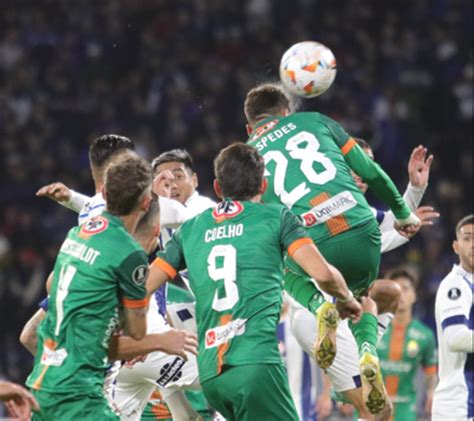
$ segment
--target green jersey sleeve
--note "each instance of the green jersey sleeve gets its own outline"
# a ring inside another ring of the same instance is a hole
[[[351,138],[347,143],[343,151],[345,159],[351,169],[365,181],[374,192],[376,196],[389,206],[397,219],[404,219],[408,217],[411,212],[406,203],[391,179],[379,165],[371,159],[355,141]]]
[[[302,245],[310,243],[313,243],[309,236],[303,227],[299,219],[290,211],[286,208],[283,208],[281,213],[280,234],[280,242],[282,250],[287,251],[290,256]]]
[[[432,331],[430,329],[426,341],[423,351],[422,358],[422,365],[425,370],[428,374],[432,374],[436,373],[436,369],[437,363],[437,355],[435,339]],[[434,373],[430,373],[433,369]]]
[[[146,305],[146,291],[145,284],[148,274],[148,262],[146,253],[142,250],[137,250],[128,256],[121,264],[118,269],[119,287],[121,294],[123,303],[125,307],[142,307]]]
[[[161,269],[167,273],[170,278],[174,278],[176,276],[177,272],[186,268],[186,265],[184,257],[182,239],[182,231],[181,226],[174,234],[171,239],[167,243],[164,251],[157,252],[157,258],[153,264],[158,265]]]

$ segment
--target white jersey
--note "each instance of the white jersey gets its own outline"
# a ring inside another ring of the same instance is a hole
[[[435,421],[452,421],[472,420],[474,415],[474,335],[473,274],[465,271],[461,266],[454,265],[452,271],[443,279],[436,294],[435,313],[439,351],[439,382],[436,388],[434,396],[432,414]],[[452,340],[458,334],[458,338],[464,339],[464,353],[459,349],[455,353]]]
[[[78,224],[80,225],[86,220],[90,218],[101,214],[104,209],[105,209],[106,203],[103,197],[102,193],[98,193],[91,198],[71,190],[71,198],[68,202],[60,203],[64,206],[74,211],[79,213],[78,218]],[[160,196],[158,196],[160,208],[160,226],[167,228],[176,228],[185,221],[193,216],[182,204],[174,200]]]

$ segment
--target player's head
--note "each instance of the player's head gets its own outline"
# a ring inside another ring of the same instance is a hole
[[[373,151],[371,147],[368,142],[363,139],[359,138],[354,138],[354,139],[357,143],[373,161],[374,157]],[[368,189],[368,184],[364,183],[362,179],[353,171],[351,171],[352,175],[357,186],[362,193],[365,194]]]
[[[247,94],[244,104],[244,111],[247,121],[247,131],[249,135],[257,122],[271,116],[285,116],[291,113],[292,109],[292,102],[290,97],[280,85],[271,83],[265,83],[250,90]]]
[[[222,150],[218,155],[214,161],[214,173],[216,178],[214,182],[214,188],[218,197],[223,198],[228,198],[234,200],[248,200],[253,199],[264,193],[267,185],[266,179],[264,179],[264,162],[262,157],[258,154],[257,150],[243,143],[233,143]]]
[[[152,198],[150,202],[148,210],[140,219],[135,230],[134,237],[137,242],[142,246],[147,254],[151,254],[156,248],[158,244],[158,237],[160,233],[160,210],[158,196],[152,192]]]
[[[176,200],[183,204],[184,204],[195,191],[198,185],[198,180],[197,175],[194,171],[193,161],[191,156],[185,149],[174,149],[161,154],[153,160],[152,165],[155,176],[162,172],[167,170],[171,171],[174,177],[171,187],[171,198]]]
[[[395,281],[400,287],[401,291],[400,298],[397,311],[404,311],[411,310],[416,300],[416,289],[418,285],[418,278],[416,274],[409,268],[404,266],[400,266],[390,270],[385,274],[385,278]]]
[[[151,165],[141,157],[135,155],[126,157],[110,164],[107,168],[105,174],[103,193],[107,204],[107,210],[113,214],[122,217],[130,215],[136,212],[142,213],[147,211],[152,197],[152,183],[153,175]]]
[[[92,174],[96,183],[101,183],[103,181],[105,170],[110,163],[127,153],[136,149],[133,141],[126,137],[112,134],[105,134],[93,140],[89,148],[89,158]]]
[[[474,243],[473,239],[474,233],[474,215],[472,214],[461,219],[456,226],[456,239],[453,243],[453,248],[456,254],[459,256],[461,265],[464,269],[472,273],[474,270]]]

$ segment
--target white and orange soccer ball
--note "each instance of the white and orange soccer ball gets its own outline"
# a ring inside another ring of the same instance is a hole
[[[334,55],[331,50],[324,45],[320,43],[312,41],[305,41],[293,45],[283,54],[280,64],[280,78],[285,88],[293,94],[305,98],[310,98],[318,96],[324,93],[332,84],[336,75],[336,60]]]

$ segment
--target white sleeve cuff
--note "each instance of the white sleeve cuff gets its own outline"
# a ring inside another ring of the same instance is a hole
[[[474,331],[469,329],[466,325],[461,324],[457,324],[446,327],[443,332],[445,339],[451,352],[461,352],[474,353]]]
[[[84,206],[90,199],[88,196],[82,194],[70,189],[70,193],[71,197],[70,200],[63,202],[59,202],[61,205],[76,212],[76,213],[80,213]]]

